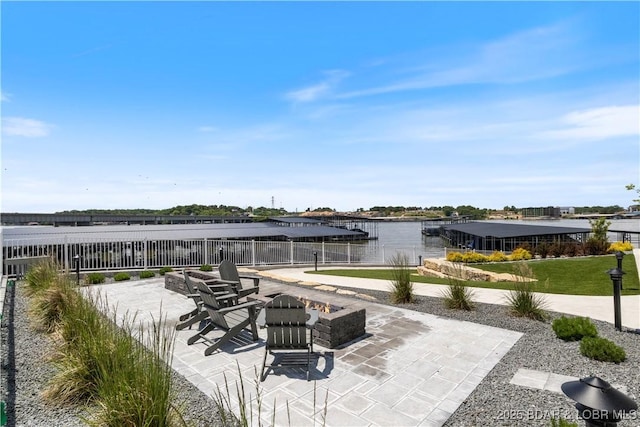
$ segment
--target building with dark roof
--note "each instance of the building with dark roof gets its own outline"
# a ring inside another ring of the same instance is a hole
[[[555,207],[549,206],[547,207],[527,207],[521,209],[521,213],[523,218],[550,218],[552,219],[557,218],[561,218],[561,207]]]
[[[585,242],[592,229],[586,228],[522,224],[515,224],[492,222],[470,222],[472,223],[446,225],[442,227],[441,237],[450,247],[467,248],[488,251],[498,250],[509,252],[524,245],[535,247],[541,243],[568,242]]]

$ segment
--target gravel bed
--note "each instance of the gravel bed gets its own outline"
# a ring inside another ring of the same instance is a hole
[[[620,364],[595,361],[581,355],[578,342],[565,342],[557,338],[551,327],[551,322],[562,314],[551,312],[549,321],[541,322],[512,316],[506,306],[478,303],[474,311],[453,310],[445,308],[441,299],[432,297],[417,297],[416,303],[401,305],[401,307],[448,318],[472,322],[520,332],[524,334],[448,420],[444,426],[550,426],[552,418],[564,418],[585,425],[579,419],[573,401],[564,395],[510,384],[509,382],[518,369],[523,368],[582,378],[596,375],[615,386],[626,387],[626,393],[638,403],[640,396],[640,334],[616,331],[612,324],[594,320],[600,336],[609,339],[625,349],[628,359]],[[390,305],[388,292],[364,290],[358,292],[375,298],[378,302]],[[640,427],[640,413],[634,413],[619,423],[620,427]]]
[[[473,322],[524,333],[521,338],[469,396],[447,422],[444,426],[549,426],[551,418],[560,417],[574,421],[578,420],[573,401],[560,394],[508,384],[510,380],[519,368],[533,369],[581,378],[596,375],[616,386],[626,387],[626,393],[637,401],[640,396],[640,335],[626,332],[617,332],[610,323],[594,321],[601,336],[613,341],[625,349],[628,361],[618,364],[593,361],[580,354],[578,342],[568,343],[556,338],[551,328],[551,321],[561,314],[550,312],[550,321],[540,322],[511,316],[504,305],[478,304],[473,312],[446,309],[440,298],[418,297],[416,302],[401,307],[449,318]],[[46,405],[40,395],[44,386],[54,373],[53,368],[45,362],[52,350],[52,344],[47,337],[32,330],[27,319],[25,298],[19,288],[8,288],[2,323],[2,399],[7,402],[8,426],[82,426],[83,410],[75,408],[59,408]],[[216,408],[211,398],[201,392],[181,375],[176,374],[174,383],[176,395],[182,399],[185,419],[193,426],[215,426],[220,424]],[[375,298],[379,303],[388,304],[388,292],[360,290],[358,292]],[[618,423],[620,427],[640,427],[640,414]]]

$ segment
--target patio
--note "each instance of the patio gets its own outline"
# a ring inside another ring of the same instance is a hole
[[[520,333],[472,323],[448,319],[404,309],[363,301],[358,301],[366,310],[366,336],[336,349],[329,349],[316,345],[317,358],[311,373],[312,381],[306,382],[304,370],[287,369],[272,371],[261,385],[262,404],[260,414],[254,401],[252,407],[254,423],[260,417],[264,424],[270,425],[274,415],[276,425],[310,425],[323,423],[327,426],[441,426],[520,337]],[[205,343],[186,345],[186,340],[197,331],[188,329],[176,332],[173,368],[210,397],[223,388],[226,380],[230,386],[232,405],[237,408],[236,386],[242,376],[247,401],[256,397],[256,380],[264,352],[264,340],[256,342],[236,340],[210,356],[204,356]],[[179,316],[193,308],[193,302],[184,296],[164,288],[164,279],[156,278],[132,282],[122,282],[92,287],[108,298],[110,305],[117,306],[119,314],[138,312],[138,321],[148,321],[165,316],[170,327],[174,326]],[[295,295],[303,293],[310,298],[324,300],[330,295],[332,304],[355,304],[353,299],[310,289],[296,287],[263,279],[260,284],[261,294],[288,293]]]

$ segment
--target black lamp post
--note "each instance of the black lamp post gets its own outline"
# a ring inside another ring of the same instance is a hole
[[[317,251],[315,251],[313,252],[314,258],[314,265],[315,271],[317,271],[318,261],[318,256]]]
[[[80,254],[79,256],[78,254],[73,257],[75,267],[76,277],[76,282],[77,286],[79,286],[80,276]]]
[[[617,268],[608,270],[607,272],[610,276],[613,283],[614,309],[614,322],[616,330],[622,331],[621,318],[621,301],[622,277],[625,273],[621,268],[622,263],[622,259],[624,255],[622,252],[617,252],[616,257],[618,264]]]
[[[222,262],[224,258],[223,259],[224,255],[224,251],[222,245],[220,248],[219,246],[218,252],[219,250],[219,254],[220,262]]]
[[[624,253],[620,251],[617,251],[615,255],[617,260],[617,268],[621,270],[622,270],[622,262],[624,255]],[[621,280],[620,287],[621,291],[623,289],[623,285]]]
[[[579,413],[579,415],[585,422],[587,427],[615,427],[618,422],[622,420],[625,414],[636,411],[638,407],[636,403],[629,397],[613,387],[607,382],[598,377],[594,376],[574,381],[565,382],[561,386],[563,393],[576,402],[575,406]]]

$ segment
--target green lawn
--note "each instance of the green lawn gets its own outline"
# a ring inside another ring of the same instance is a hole
[[[606,271],[617,266],[617,262],[613,254],[608,256],[538,260],[528,262],[539,281],[536,286],[540,292],[564,294],[603,296],[613,295],[612,281]],[[388,280],[391,281],[391,271],[378,269],[335,269],[331,270],[310,271],[307,273]],[[629,254],[623,258],[623,269],[626,273],[623,277],[623,288],[622,295],[640,295],[640,283],[634,256]],[[490,264],[474,264],[473,267],[495,272],[512,272],[513,263],[492,263]],[[468,281],[466,285],[474,287],[502,289],[513,289],[513,283],[507,282],[484,282]],[[447,279],[425,277],[414,274],[411,280],[415,282],[442,284],[448,284]]]

